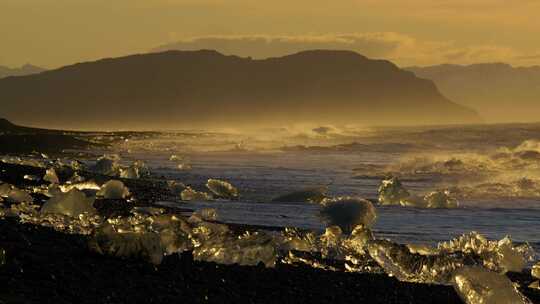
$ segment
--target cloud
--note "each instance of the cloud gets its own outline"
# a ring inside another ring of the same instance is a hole
[[[458,46],[455,42],[441,41],[420,40],[408,35],[394,32],[376,32],[374,33],[360,33],[292,36],[284,35],[236,35],[226,36],[222,35],[194,37],[181,40],[158,47],[152,51],[213,49],[228,55],[236,55],[244,57],[264,58],[281,56],[305,50],[316,49],[334,49],[355,51],[371,58],[379,58],[391,60],[401,66],[416,65],[425,65],[447,63],[467,64],[482,62],[499,62],[534,61],[540,62],[540,58],[525,54],[507,46],[489,45]]]

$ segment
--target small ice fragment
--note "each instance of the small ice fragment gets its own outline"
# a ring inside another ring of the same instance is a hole
[[[438,190],[430,193],[425,196],[424,199],[426,203],[427,208],[458,208],[458,201],[453,197],[451,195],[449,190]]]
[[[216,196],[221,198],[230,199],[237,199],[239,195],[237,189],[229,183],[225,181],[214,179],[209,179],[206,184],[206,187]]]
[[[9,194],[9,193],[12,189],[12,186],[10,184],[6,183],[2,183],[1,185],[0,183],[0,197],[7,198]]]
[[[43,180],[48,182],[52,184],[60,184],[59,179],[54,168],[50,168],[46,170],[46,174],[44,175]]]
[[[421,197],[415,195],[411,195],[409,196],[400,200],[400,205],[404,207],[427,208],[428,204],[424,199],[425,198]]]
[[[528,288],[540,290],[540,283],[537,279],[536,281],[533,281],[530,285],[529,283]]]
[[[540,279],[540,262],[537,262],[536,264],[532,266],[531,273],[531,275],[535,278]]]
[[[116,159],[114,159],[108,156],[103,156],[98,159],[96,163],[92,168],[92,170],[98,173],[106,175],[115,176],[118,174],[119,166]]]
[[[96,214],[96,210],[93,206],[94,198],[87,198],[84,193],[76,189],[73,189],[68,192],[59,194],[51,198],[43,205],[41,209],[41,213],[53,213],[66,215],[71,217],[75,217],[81,214],[86,213],[91,215]]]
[[[212,200],[212,198],[208,193],[204,192],[200,192],[195,190],[190,187],[186,187],[181,193],[181,199],[185,201],[207,201]]]
[[[96,195],[102,197],[106,199],[123,199],[129,196],[130,196],[130,194],[129,189],[125,186],[123,182],[116,180],[110,180],[102,186],[100,190],[98,191]]]
[[[24,179],[26,180],[33,181],[38,181],[41,179],[37,176],[33,175],[24,175]]]
[[[506,276],[490,271],[482,267],[463,267],[455,272],[452,279],[452,284],[457,292],[465,303],[470,304],[526,304],[531,303],[524,295],[523,296]]]
[[[372,203],[368,200],[352,197],[339,197],[332,199],[324,199],[321,203],[322,207],[320,211],[320,214],[323,220],[330,226],[338,226],[346,233],[351,233],[354,227],[361,225],[367,228],[371,226],[375,222],[376,216],[376,212]]]
[[[166,182],[172,194],[176,195],[180,195],[182,192],[182,191],[186,189],[186,185],[180,182],[171,180]]]
[[[391,177],[382,181],[379,187],[378,192],[378,196],[379,194],[378,200],[381,205],[396,205],[400,204],[400,201],[409,198],[410,194],[403,186],[397,177]]]
[[[138,169],[135,167],[131,166],[127,168],[120,168],[120,176],[121,178],[132,179],[137,179],[140,177],[139,174]]]
[[[327,197],[328,188],[325,186],[309,189],[297,191],[280,196],[271,200],[274,202],[300,202],[319,203]]]

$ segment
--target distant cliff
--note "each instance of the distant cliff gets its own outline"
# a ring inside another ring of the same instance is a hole
[[[51,127],[126,128],[210,126],[258,124],[262,125],[304,122],[374,124],[439,124],[481,121],[474,111],[452,102],[440,94],[433,82],[418,78],[412,73],[400,69],[388,61],[372,60],[351,51],[307,51],[283,57],[258,60],[223,55],[214,51],[172,51],[130,56],[72,65],[34,75],[0,79],[0,100],[8,101],[2,108],[3,116],[23,123]]]
[[[10,68],[2,66],[0,66],[0,78],[3,78],[11,76],[22,76],[26,75],[35,74],[45,71],[45,69],[35,66],[28,64],[26,64],[19,68]]]
[[[540,66],[530,67],[513,67],[507,64],[499,63],[491,64],[475,64],[466,66],[454,65],[441,65],[426,67],[411,67],[407,69],[413,72],[419,77],[434,81],[444,95],[457,102],[475,109],[488,121],[510,122],[521,121],[540,121]]]

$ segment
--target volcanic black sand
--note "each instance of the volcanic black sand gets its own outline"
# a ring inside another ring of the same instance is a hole
[[[326,271],[303,265],[294,266],[280,263],[274,268],[223,265],[194,261],[190,253],[165,257],[161,265],[155,266],[143,260],[124,259],[100,255],[88,249],[88,240],[86,236],[64,234],[45,227],[23,224],[12,218],[0,219],[0,251],[5,250],[5,264],[0,266],[0,303],[196,303],[200,302],[219,303],[435,303],[462,303],[452,287],[435,285],[406,283],[401,282],[384,274],[366,274]],[[171,195],[165,187],[165,182],[158,179],[146,180],[123,180],[138,199],[137,205],[151,206],[154,201],[165,199]],[[30,183],[40,183],[26,180],[22,177],[26,174],[42,176],[44,169],[18,165],[0,163],[0,180],[21,187]],[[533,280],[528,273],[509,275],[512,280],[520,283],[524,294],[535,303],[540,303],[540,293],[526,287]],[[94,205],[102,215],[120,215],[128,211],[113,206],[127,206],[98,200]],[[80,175],[98,180],[108,178],[84,172]],[[59,170],[58,175],[62,181],[72,173]],[[45,198],[36,196],[36,203],[42,203]],[[231,227],[235,229],[252,229],[252,227]]]

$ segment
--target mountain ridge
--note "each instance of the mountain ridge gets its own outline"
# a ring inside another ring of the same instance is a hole
[[[354,52],[319,50],[305,51],[281,57],[256,60],[231,55],[227,56],[212,50],[194,51],[170,51],[158,53],[140,54],[75,64],[37,74],[0,80],[0,99],[13,101],[4,110],[6,117],[25,123],[36,121],[43,125],[69,127],[69,119],[90,128],[94,125],[125,128],[130,125],[149,127],[180,126],[274,124],[314,121],[328,123],[401,124],[480,122],[477,113],[452,102],[440,94],[433,82],[419,78],[386,60],[373,60]]]

